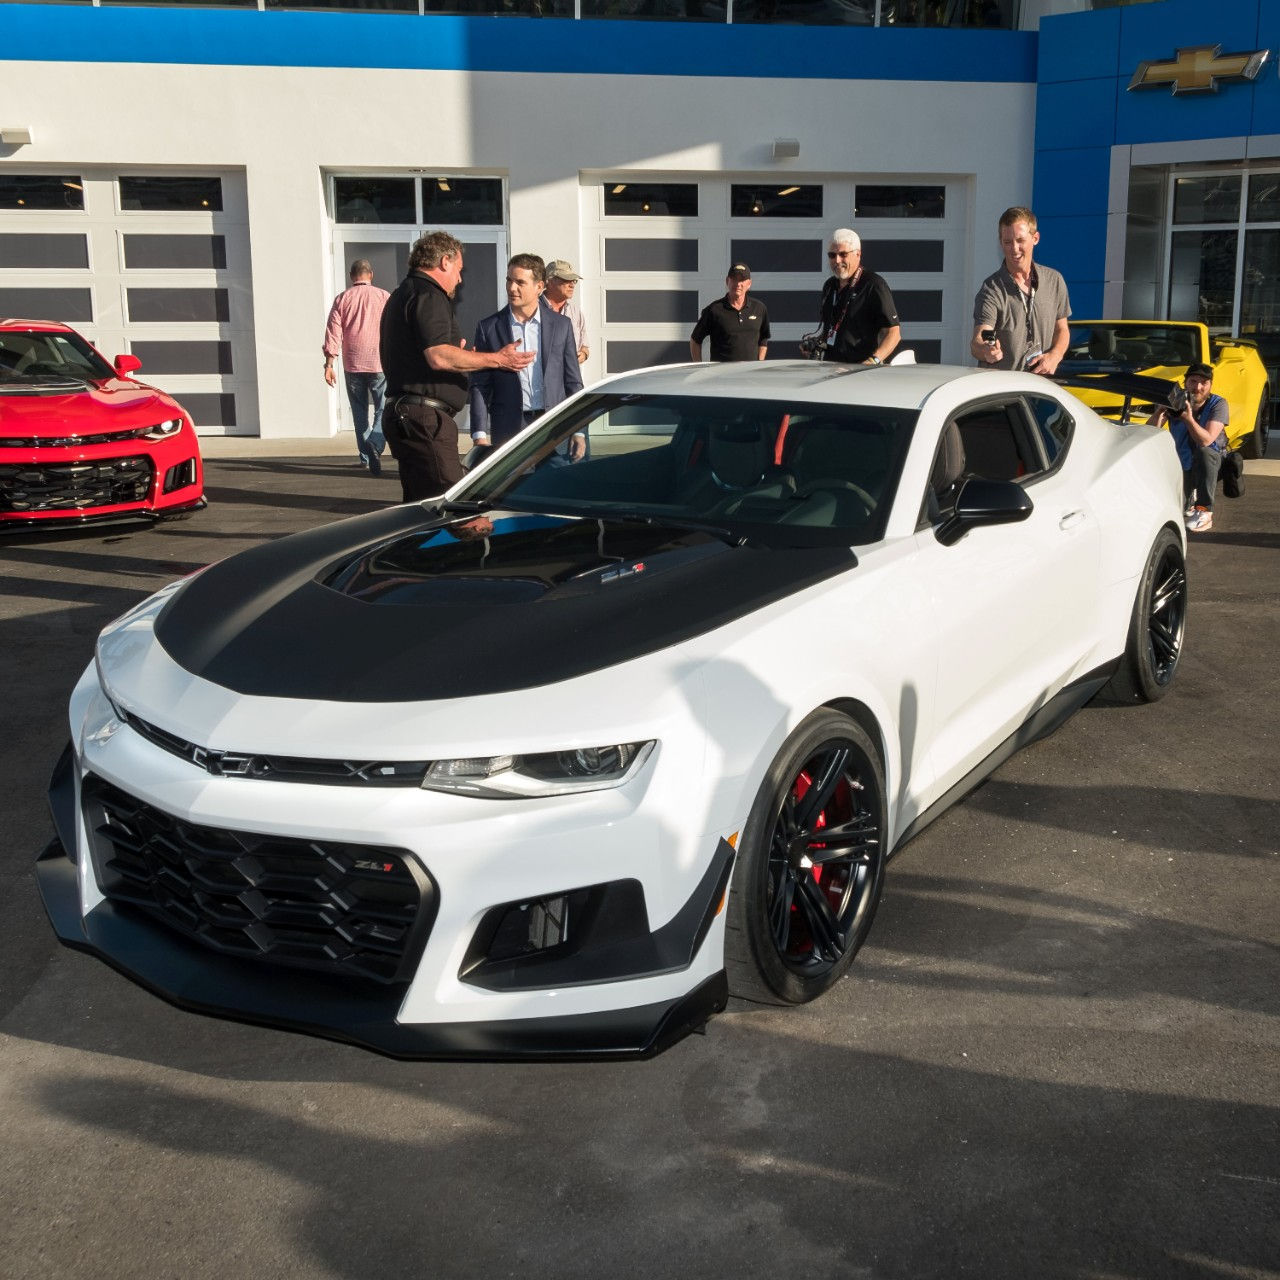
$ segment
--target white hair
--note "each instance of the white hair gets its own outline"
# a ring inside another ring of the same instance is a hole
[[[859,235],[850,228],[839,228],[832,232],[828,242],[832,245],[845,246],[855,250],[860,250],[861,244]]]

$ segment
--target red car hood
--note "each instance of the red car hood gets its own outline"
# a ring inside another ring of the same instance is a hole
[[[89,436],[99,433],[149,426],[182,415],[176,403],[163,393],[130,381],[111,379],[99,385],[91,384],[83,390],[40,394],[0,394],[0,436]]]

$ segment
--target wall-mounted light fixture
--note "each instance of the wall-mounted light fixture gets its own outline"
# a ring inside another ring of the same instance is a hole
[[[0,143],[11,146],[31,145],[33,141],[33,130],[29,127],[0,127]]]
[[[799,158],[800,146],[798,139],[790,138],[776,138],[772,145],[772,158],[775,160]]]

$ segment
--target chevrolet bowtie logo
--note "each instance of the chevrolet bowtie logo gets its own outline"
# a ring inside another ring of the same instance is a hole
[[[1205,45],[1178,49],[1173,60],[1154,60],[1141,63],[1128,86],[1129,90],[1171,85],[1173,94],[1217,92],[1219,81],[1254,80],[1269,57],[1269,50],[1221,54],[1221,45]]]

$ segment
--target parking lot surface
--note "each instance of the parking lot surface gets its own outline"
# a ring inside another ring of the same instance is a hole
[[[1251,474],[1243,500],[1219,502],[1214,531],[1192,542],[1188,645],[1174,692],[1150,708],[1087,707],[1052,737],[1022,752],[894,859],[875,928],[851,975],[817,1004],[787,1011],[740,1004],[656,1060],[620,1065],[409,1064],[303,1036],[199,1017],[170,1007],[96,961],[57,945],[37,897],[31,864],[52,833],[43,792],[67,735],[66,700],[103,624],[174,577],[265,539],[397,501],[395,470],[372,480],[344,456],[228,456],[222,448],[208,462],[209,510],[179,523],[0,539],[0,630],[5,678],[3,894],[0,898],[0,1267],[11,1277],[638,1277],[1076,1277],[1085,1280],[1280,1277],[1280,591],[1280,477]]]

